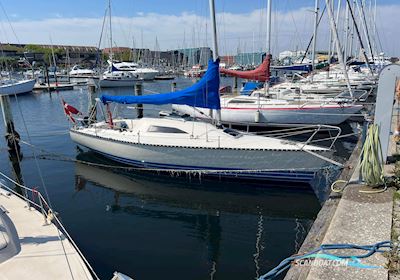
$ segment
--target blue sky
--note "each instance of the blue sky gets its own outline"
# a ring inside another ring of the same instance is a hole
[[[112,0],[113,16],[113,41],[116,46],[132,46],[135,39],[136,46],[154,48],[156,36],[161,49],[171,49],[184,46],[189,47],[193,46],[210,45],[209,32],[208,0]],[[4,15],[0,10],[0,42],[43,43],[97,46],[103,17],[108,1],[103,0],[1,0],[18,38],[14,36]],[[216,6],[221,54],[232,54],[238,50],[250,52],[264,50],[266,38],[266,0],[216,0]],[[288,49],[304,49],[312,33],[313,15],[308,8],[313,8],[314,0],[273,0],[273,9],[274,13],[272,28],[273,33],[272,48],[275,53]],[[386,53],[393,55],[400,55],[400,0],[378,0],[378,26],[381,42]],[[326,18],[319,31],[319,49],[325,49],[329,34]],[[325,5],[325,1],[321,0],[321,6]],[[143,43],[140,41],[143,32]]]
[[[98,17],[103,15],[108,0],[16,0],[0,0],[9,15],[15,18],[32,19],[42,19],[48,17],[55,17],[59,16],[66,17]],[[204,14],[208,8],[208,0],[113,0],[112,4],[115,16],[132,16],[140,12],[147,13],[160,13],[177,15],[185,11],[193,12],[197,14]],[[266,0],[216,0],[217,10],[235,13],[247,13],[265,6]],[[314,0],[275,0],[272,5],[281,10],[297,9],[301,7],[314,5]],[[400,0],[378,0],[379,5],[398,4]],[[326,2],[321,0],[321,3]]]

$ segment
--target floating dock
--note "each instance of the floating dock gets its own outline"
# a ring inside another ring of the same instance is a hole
[[[78,84],[72,83],[50,83],[49,85],[47,84],[42,84],[36,83],[33,89],[35,91],[50,91],[67,90],[71,90]]]
[[[1,279],[89,279],[93,278],[81,257],[69,241],[54,224],[45,222],[44,216],[33,207],[27,207],[27,202],[0,187],[0,263]]]

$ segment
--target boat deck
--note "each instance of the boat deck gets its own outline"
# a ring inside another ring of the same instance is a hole
[[[28,208],[26,202],[15,195],[8,192],[0,188],[0,236],[4,236],[0,241],[0,279],[76,279],[93,279],[89,271],[78,253],[67,239],[62,234],[59,238],[59,230],[53,223],[45,224],[43,216],[33,208]],[[5,260],[1,258],[7,250],[7,247],[17,247],[17,254]],[[7,222],[9,228],[15,227],[16,232],[13,236],[7,235]],[[13,239],[17,244],[13,244]]]

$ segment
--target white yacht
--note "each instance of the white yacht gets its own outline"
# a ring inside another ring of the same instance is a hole
[[[104,72],[100,79],[99,78],[98,83],[99,87],[103,88],[124,87],[133,87],[137,82],[141,80],[138,76],[130,72],[120,71],[115,71],[109,70],[105,72]]]
[[[93,78],[95,75],[95,71],[91,69],[83,68],[78,65],[74,65],[69,73],[70,77],[79,78]]]
[[[114,62],[113,65],[117,71],[124,71],[130,72],[138,76],[140,79],[145,80],[154,80],[157,75],[159,75],[159,71],[153,68],[144,67],[140,67],[139,64],[131,62]]]

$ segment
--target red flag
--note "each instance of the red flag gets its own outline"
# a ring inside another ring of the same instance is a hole
[[[64,108],[64,109],[66,113],[69,112],[73,114],[80,114],[79,110],[72,106],[67,103],[62,99],[63,104]]]
[[[74,118],[70,115],[73,114],[82,114],[79,111],[79,110],[72,106],[67,103],[62,99],[63,107],[65,113],[69,118],[71,121],[75,123],[76,122]]]

